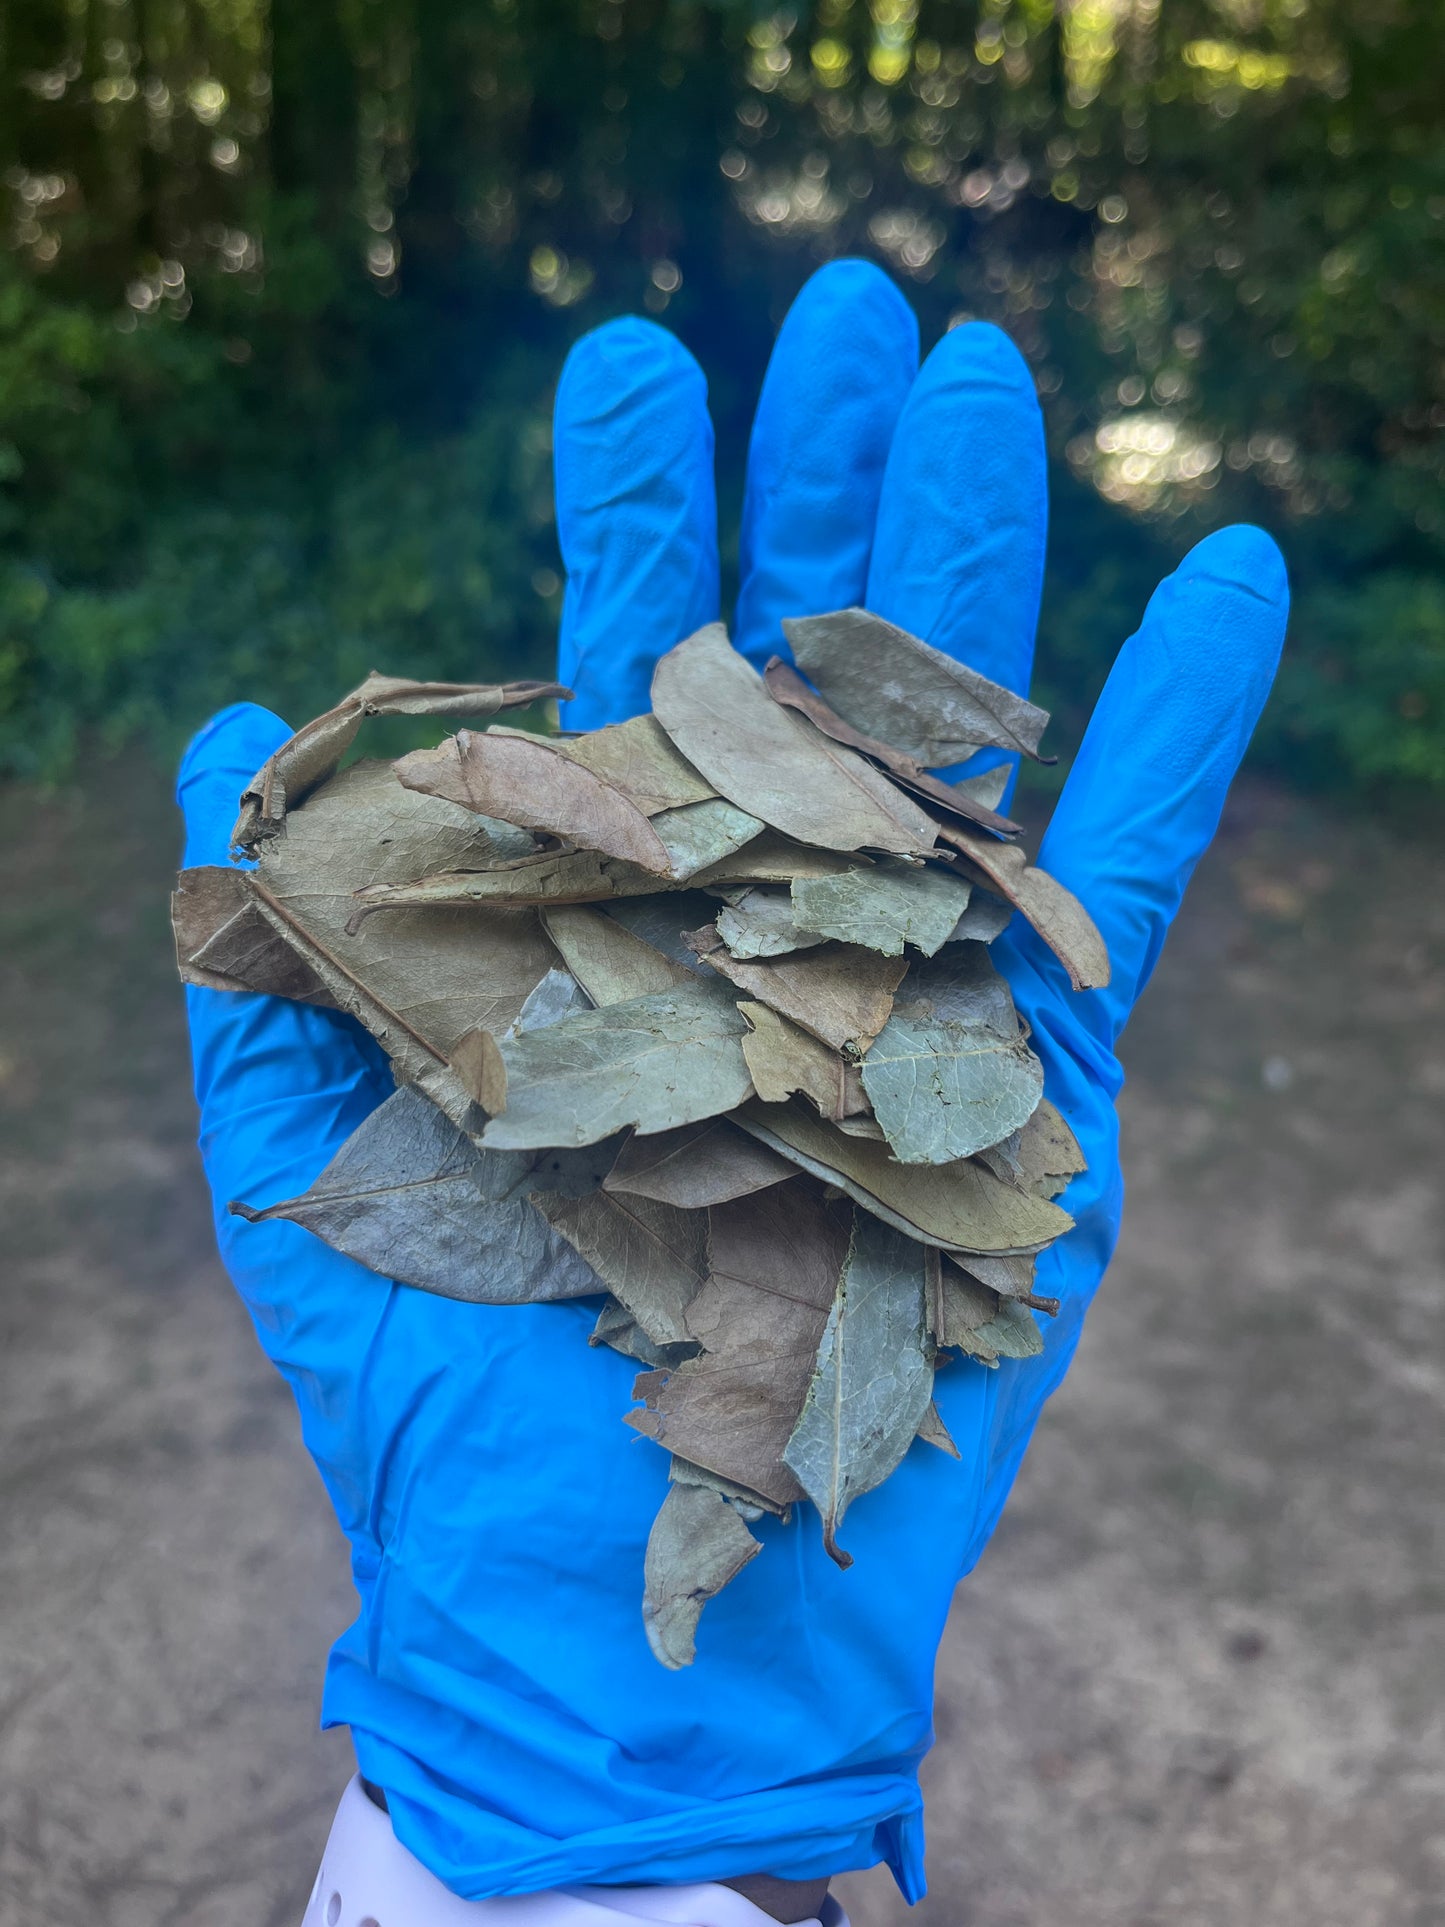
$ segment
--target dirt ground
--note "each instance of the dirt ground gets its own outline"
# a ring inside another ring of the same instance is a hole
[[[877,1873],[839,1883],[859,1927],[1426,1927],[1445,1919],[1445,1715],[1442,1711],[1442,1164],[1445,1153],[1445,858],[1435,833],[1400,842],[1255,781],[1239,793],[1128,1041],[1124,1119],[1130,1204],[1122,1246],[1069,1381],[1050,1407],[995,1545],[959,1595],[939,1664],[938,1747],[927,1768],[931,1895],[912,1916]],[[340,1540],[298,1441],[289,1398],[264,1365],[212,1252],[163,914],[175,833],[164,783],[130,763],[70,795],[0,792],[0,1444],[0,1927],[296,1927],[350,1756],[345,1736],[315,1732],[324,1651],[353,1612]]]

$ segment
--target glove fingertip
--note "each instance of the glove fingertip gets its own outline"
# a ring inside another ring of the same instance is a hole
[[[1223,589],[1240,591],[1287,614],[1289,603],[1288,570],[1278,543],[1264,530],[1253,524],[1241,523],[1224,527],[1206,536],[1191,549],[1176,572],[1181,582],[1205,581]]]
[[[267,759],[293,732],[272,712],[252,703],[237,703],[217,713],[194,735],[184,752],[178,770],[175,795],[186,825],[185,865],[222,864],[229,860],[229,841],[242,789]]]

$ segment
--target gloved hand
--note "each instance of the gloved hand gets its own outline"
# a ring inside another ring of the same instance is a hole
[[[1158,591],[1115,665],[1059,804],[1039,860],[1084,901],[1108,943],[1114,975],[1108,991],[1072,993],[1056,960],[1019,920],[993,947],[1046,1069],[1046,1089],[1075,1129],[1090,1167],[1062,1198],[1078,1227],[1040,1260],[1039,1289],[1063,1301],[1039,1359],[941,1370],[937,1399],[962,1460],[915,1443],[897,1474],[849,1512],[850,1571],[831,1563],[808,1509],[756,1527],[765,1549],[706,1610],[694,1667],[668,1674],[648,1652],[640,1612],[644,1544],[667,1484],[667,1456],[624,1425],[635,1366],[586,1342],[594,1311],[580,1304],[482,1308],[390,1284],[285,1221],[252,1225],[224,1213],[231,1197],[262,1204],[301,1194],[391,1084],[379,1051],[342,1015],[256,996],[188,989],[204,1156],[222,1253],[269,1355],[295,1390],[303,1431],[349,1540],[361,1613],[332,1651],[322,1719],[351,1726],[361,1772],[386,1790],[397,1837],[461,1896],[478,1897],[584,1882],[686,1882],[759,1871],[804,1880],[887,1861],[910,1901],[923,1891],[919,1761],[930,1744],[933,1662],[953,1590],[988,1541],[1043,1403],[1062,1377],[1115,1240],[1123,1196],[1117,1161],[1115,1040],[1147,978],[1268,691],[1284,628],[1288,592],[1278,550],[1259,530],[1238,526],[1205,539]],[[875,268],[844,261],[813,277],[782,328],[753,428],[734,639],[756,663],[782,647],[779,617],[860,602],[1019,691],[1027,688],[1044,553],[1046,463],[1028,369],[1002,333],[974,323],[948,334],[916,375],[917,329],[899,293]],[[719,612],[714,490],[704,380],[686,351],[655,325],[625,320],[591,334],[570,355],[556,400],[557,513],[568,577],[559,672],[578,692],[568,720],[588,728],[644,710],[655,658]],[[189,746],[179,781],[191,864],[223,862],[239,789],[288,732],[274,716],[247,705],[219,715]]]

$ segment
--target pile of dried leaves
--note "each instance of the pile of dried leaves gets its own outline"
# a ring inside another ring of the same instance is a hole
[[[785,624],[800,673],[776,659],[761,678],[712,624],[658,663],[651,714],[583,736],[543,736],[495,724],[399,759],[338,767],[366,714],[487,717],[564,693],[553,685],[435,686],[376,677],[277,751],[244,794],[234,843],[257,867],[183,872],[173,914],[185,980],[335,1006],[357,1017],[389,1053],[399,1085],[302,1197],[242,1216],[290,1219],[388,1277],[464,1300],[500,1305],[598,1295],[604,1301],[592,1338],[646,1365],[628,1422],[671,1454],[671,1485],[647,1547],[644,1613],[652,1648],[668,1667],[690,1663],[701,1607],[760,1550],[748,1523],[811,1499],[832,1556],[849,1501],[888,1478],[916,1436],[955,1451],[932,1400],[934,1371],[956,1353],[989,1363],[1040,1351],[1034,1258],[1072,1222],[1053,1200],[1082,1163],[987,947],[1016,911],[1029,919],[1081,988],[1108,981],[1103,943],[1076,899],[1025,859],[998,804],[1007,768],[951,786],[926,773],[988,745],[1036,757],[1045,713],[862,610]]]

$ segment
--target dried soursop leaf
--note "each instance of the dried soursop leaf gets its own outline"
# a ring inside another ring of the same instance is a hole
[[[662,1346],[692,1343],[686,1319],[687,1309],[707,1276],[707,1221],[704,1213],[683,1210],[642,1197],[617,1196],[598,1191],[576,1199],[537,1189],[531,1201],[551,1226],[569,1243],[652,1341]]]
[[[1003,1298],[945,1258],[942,1265],[940,1310],[934,1335],[939,1346],[959,1350],[992,1366],[1001,1356],[1020,1359],[1038,1355],[1043,1351],[1043,1339],[1034,1317],[1018,1299]]]
[[[269,758],[242,793],[240,815],[231,835],[234,852],[254,855],[263,841],[280,835],[289,813],[323,782],[333,776],[365,717],[387,715],[437,716],[481,718],[555,697],[568,697],[571,693],[556,683],[522,682],[499,685],[418,682],[372,674],[340,703],[299,730]]]
[[[860,755],[828,739],[806,719],[772,701],[756,671],[732,647],[721,624],[711,624],[661,658],[653,678],[654,713],[676,747],[728,800],[798,841],[836,851],[878,849],[902,854],[927,852],[936,842],[936,828],[923,811]]]
[[[648,714],[575,737],[556,739],[556,747],[567,757],[628,794],[650,816],[712,799],[716,793],[710,784],[679,754],[654,716]]]
[[[518,1149],[594,1142],[630,1126],[646,1135],[729,1112],[746,1099],[752,1088],[741,1046],[746,1024],[723,987],[697,978],[663,992],[571,1016],[546,1029],[499,1044],[507,1076],[506,1107],[487,1124],[481,1142],[493,1149]]]
[[[696,934],[693,946],[703,961],[754,1000],[780,1012],[834,1050],[861,1057],[888,1019],[895,990],[906,968],[902,959],[888,958],[855,945],[831,942],[800,954],[753,962],[738,961],[729,954],[712,926]]]
[[[543,927],[572,974],[598,1008],[668,990],[690,974],[657,949],[599,909],[578,905],[553,907],[541,912]]]
[[[679,1455],[782,1506],[803,1495],[781,1456],[802,1408],[849,1241],[852,1206],[798,1179],[710,1210],[711,1274],[687,1313],[691,1335],[705,1347],[703,1354],[670,1372],[642,1376],[635,1389],[647,1408],[627,1414],[627,1423]]]
[[[935,1401],[931,1400],[920,1425],[917,1436],[922,1441],[938,1448],[956,1460],[962,1458],[958,1447],[941,1416]]]
[[[299,1224],[348,1256],[391,1279],[472,1303],[511,1304],[585,1296],[605,1289],[596,1272],[527,1200],[541,1173],[550,1183],[589,1188],[600,1185],[615,1148],[596,1146],[582,1165],[574,1152],[564,1166],[552,1153],[546,1159],[481,1151],[420,1092],[402,1087],[362,1123],[304,1195],[261,1209],[233,1202],[231,1212],[254,1223],[282,1219]]]
[[[785,619],[782,627],[799,665],[845,721],[909,755],[927,769],[957,763],[982,746],[1014,750],[1039,760],[1038,747],[1049,714],[870,612],[855,608],[812,617]]]
[[[1003,782],[996,787],[984,779],[969,779],[959,785],[950,784],[924,770],[911,756],[851,726],[780,658],[774,657],[765,669],[764,683],[774,700],[802,714],[832,740],[855,749],[886,770],[894,782],[931,808],[1003,835],[1016,834],[1021,827],[996,812],[1010,772],[1006,767]]]
[[[1074,989],[1104,988],[1110,980],[1109,958],[1102,937],[1078,899],[1046,872],[1030,865],[1019,847],[994,842],[954,825],[943,824],[938,831],[941,837],[968,860],[963,870],[1015,906],[1064,965]]]
[[[799,880],[792,886],[791,903],[799,926],[894,957],[903,954],[905,942],[930,957],[950,939],[969,902],[971,883],[936,866],[908,864],[896,859],[884,859],[870,868],[828,878]],[[723,934],[722,917],[718,919],[719,934]]]
[[[796,1167],[721,1117],[662,1133],[628,1138],[603,1186],[607,1191],[647,1197],[689,1210],[727,1202],[795,1177]]]
[[[828,1046],[766,1005],[741,1000],[738,1007],[750,1028],[741,1045],[758,1096],[765,1104],[782,1103],[797,1092],[807,1097],[822,1116],[835,1121],[866,1110],[867,1105],[857,1068]]]
[[[823,939],[823,933],[801,927],[795,918],[791,894],[778,888],[756,887],[740,892],[735,903],[725,905],[716,915],[716,931],[731,955],[743,961],[769,958],[817,946]],[[839,882],[873,874],[870,869],[844,873]]]
[[[594,1347],[605,1346],[649,1367],[671,1368],[698,1354],[701,1348],[694,1343],[659,1345],[650,1339],[634,1317],[617,1301],[609,1297],[587,1342]]]
[[[334,1007],[334,1001],[326,987],[289,941],[277,933],[257,907],[245,873],[229,866],[202,866],[180,871],[172,898],[172,925],[180,978],[189,985],[227,991],[277,995],[291,1000]]]
[[[645,1560],[644,1627],[654,1656],[671,1671],[693,1664],[696,1652],[695,1637],[702,1610],[762,1549],[738,1509],[720,1494],[704,1485],[671,1484],[649,1536]]]
[[[865,1211],[855,1211],[852,1238],[836,1296],[820,1345],[806,1401],[783,1457],[822,1516],[825,1547],[844,1568],[853,1561],[837,1544],[837,1531],[852,1500],[882,1483],[899,1464],[924,1421],[932,1400],[933,1370],[925,1318],[925,1254],[922,1246]]]
[[[415,751],[392,765],[398,781],[406,788],[441,797],[466,809],[560,839],[572,845],[630,862],[660,878],[670,875],[668,854],[646,814],[628,793],[570,759],[555,742],[522,733],[462,730],[435,748]]]
[[[1036,1252],[1072,1227],[1072,1217],[1051,1202],[1019,1192],[970,1159],[951,1165],[905,1165],[896,1160],[887,1146],[846,1134],[795,1104],[770,1106],[755,1102],[744,1106],[733,1119],[744,1129],[908,1235],[945,1250],[996,1254]]]

